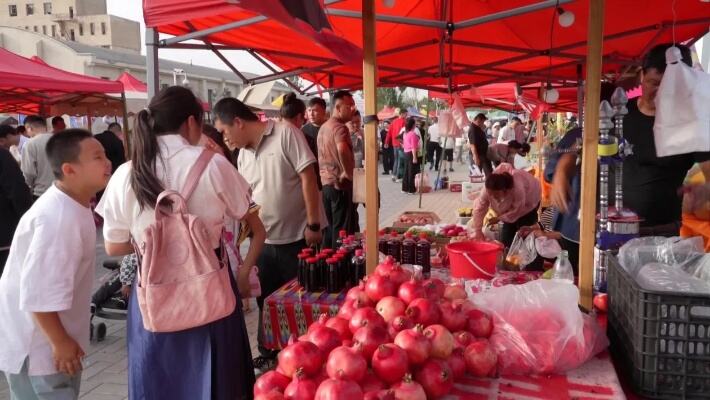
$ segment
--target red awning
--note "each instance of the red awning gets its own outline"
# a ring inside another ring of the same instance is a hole
[[[115,80],[122,83],[125,91],[128,92],[134,92],[147,93],[147,85],[129,73],[128,72],[124,72]]]
[[[378,16],[376,39],[380,86],[404,85],[434,90],[448,84],[449,76],[453,87],[465,88],[499,82],[576,81],[577,65],[585,65],[589,0],[561,1],[563,9],[575,13],[575,23],[566,29],[559,25],[553,3],[533,0],[479,1],[465,0],[422,0],[418,1],[396,1],[391,9],[379,1],[375,2]],[[144,13],[147,25],[167,34],[178,35],[231,23],[243,26],[209,35],[205,39],[236,48],[254,49],[284,70],[298,72],[304,78],[328,87],[359,88],[362,84],[362,67],[360,63],[333,66],[332,61],[343,42],[335,44],[314,38],[310,30],[303,30],[301,26],[281,23],[285,19],[260,17],[266,7],[253,0],[239,2],[239,7],[225,0],[144,0]],[[672,40],[672,4],[667,0],[607,1],[605,9],[604,73],[613,74],[628,65],[637,65],[642,54],[655,44]],[[324,7],[330,28],[323,28],[357,47],[362,48],[361,0],[343,0]],[[700,37],[707,32],[710,21],[710,3],[688,0],[675,3],[675,37],[680,42]],[[522,12],[521,8],[531,9],[544,2],[548,6],[529,12]],[[503,19],[494,19],[498,14],[507,12],[518,13]],[[281,4],[282,1],[269,0],[268,4]]]

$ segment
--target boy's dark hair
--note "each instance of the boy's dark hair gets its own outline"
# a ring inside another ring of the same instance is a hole
[[[514,184],[512,175],[506,172],[501,173],[494,173],[490,175],[486,178],[485,185],[486,189],[490,190],[501,191],[508,190],[512,189]]]
[[[659,73],[664,74],[666,67],[666,61],[665,54],[667,49],[673,46],[672,42],[671,43],[659,44],[655,46],[644,55],[642,63],[643,72],[646,72],[652,68],[656,69]],[[689,66],[692,66],[692,58],[690,50],[687,46],[679,44],[675,45],[680,49],[683,62]]]
[[[296,96],[296,94],[291,92],[283,96],[283,103],[280,109],[280,114],[282,118],[290,119],[294,118],[299,115],[305,115],[306,110],[306,106],[304,102]]]
[[[16,127],[16,132],[19,136],[19,134],[24,134],[26,131],[26,127],[25,129],[24,125],[20,125]]]
[[[310,99],[309,98],[307,106],[312,107],[316,105],[319,105],[325,110],[327,107],[325,100],[319,97],[314,97]]]
[[[42,117],[37,115],[29,115],[31,116],[27,116],[24,120],[23,125],[28,125],[32,127],[42,127],[45,129],[47,128],[46,124],[46,120]]]
[[[77,162],[80,154],[80,143],[84,140],[94,137],[88,130],[71,128],[63,131],[61,135],[52,135],[48,141],[46,147],[46,153],[54,175],[56,179],[63,179],[62,165],[65,163]]]
[[[9,125],[0,125],[0,139],[3,139],[10,135],[16,135],[18,134],[15,128]]]
[[[519,123],[522,123],[522,121],[519,117],[515,116],[511,118],[511,122],[516,121]]]
[[[352,94],[347,90],[339,90],[332,96],[331,103],[333,105],[335,105],[336,101],[347,97],[351,97],[352,99]]]
[[[512,140],[508,142],[508,147],[512,149],[522,149],[523,147],[523,145],[519,142],[516,140]]]
[[[409,132],[409,131],[413,130],[416,125],[416,121],[413,117],[409,117],[406,121],[405,128],[405,132]]]
[[[231,125],[236,117],[247,121],[257,121],[259,120],[258,116],[251,111],[243,102],[231,97],[227,97],[222,99],[215,104],[213,111],[215,118],[226,124]]]
[[[402,107],[399,111],[399,115],[401,116],[405,114],[407,114],[407,112],[408,112],[406,108]]]
[[[112,128],[119,127],[117,128],[122,129],[121,125],[119,123],[115,122],[111,122],[107,127],[107,130],[111,130]]]
[[[57,123],[61,122],[64,123],[64,119],[60,116],[56,116],[51,119],[51,125],[54,127]]]
[[[524,143],[520,146],[522,146],[522,151],[525,153],[529,153],[531,149],[530,145],[528,143]]]

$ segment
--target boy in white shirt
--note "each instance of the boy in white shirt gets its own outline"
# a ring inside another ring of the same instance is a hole
[[[0,367],[8,381],[12,399],[44,399],[61,400],[78,398],[83,356],[89,344],[90,300],[95,267],[96,231],[90,204],[91,197],[106,186],[111,173],[111,166],[102,146],[87,130],[70,129],[51,137],[47,143],[47,156],[56,180],[22,217],[15,232],[5,270],[0,282]]]

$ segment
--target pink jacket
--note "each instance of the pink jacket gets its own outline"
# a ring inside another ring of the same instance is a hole
[[[484,187],[480,196],[474,203],[473,218],[473,227],[477,230],[482,230],[483,220],[489,208],[492,208],[496,213],[499,220],[508,223],[512,223],[539,206],[541,198],[541,191],[540,184],[536,178],[526,171],[514,169],[512,165],[506,163],[502,163],[497,167],[493,173],[498,173],[509,172],[513,177],[514,185],[505,198],[499,202],[489,195]]]
[[[403,150],[406,154],[406,152],[411,152],[417,149],[419,142],[419,138],[413,129],[412,131],[404,133],[403,144]]]

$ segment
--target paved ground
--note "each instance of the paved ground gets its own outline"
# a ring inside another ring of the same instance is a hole
[[[95,322],[105,322],[108,328],[105,340],[101,342],[93,342],[87,352],[82,379],[81,400],[120,400],[127,399],[127,375],[126,332],[125,321],[111,321],[96,319]],[[419,197],[401,193],[401,184],[392,182],[389,176],[382,176],[380,167],[379,186],[382,197],[382,204],[380,212],[380,227],[390,226],[392,222],[401,212],[419,209]],[[467,204],[461,201],[461,193],[452,193],[447,190],[422,195],[422,210],[435,211],[444,222],[454,222],[456,209]],[[257,308],[253,299],[250,305],[252,310],[244,314],[252,346],[252,354],[256,354]],[[97,265],[95,287],[99,286],[102,278],[107,272],[100,266],[107,257],[104,251],[102,241],[97,242]],[[468,170],[466,166],[457,164],[455,167],[456,171],[448,174],[452,183],[467,179]],[[0,400],[9,400],[9,395],[5,379],[0,379]],[[365,227],[364,214],[361,207],[361,227]],[[435,171],[430,171],[432,183],[436,177]]]

